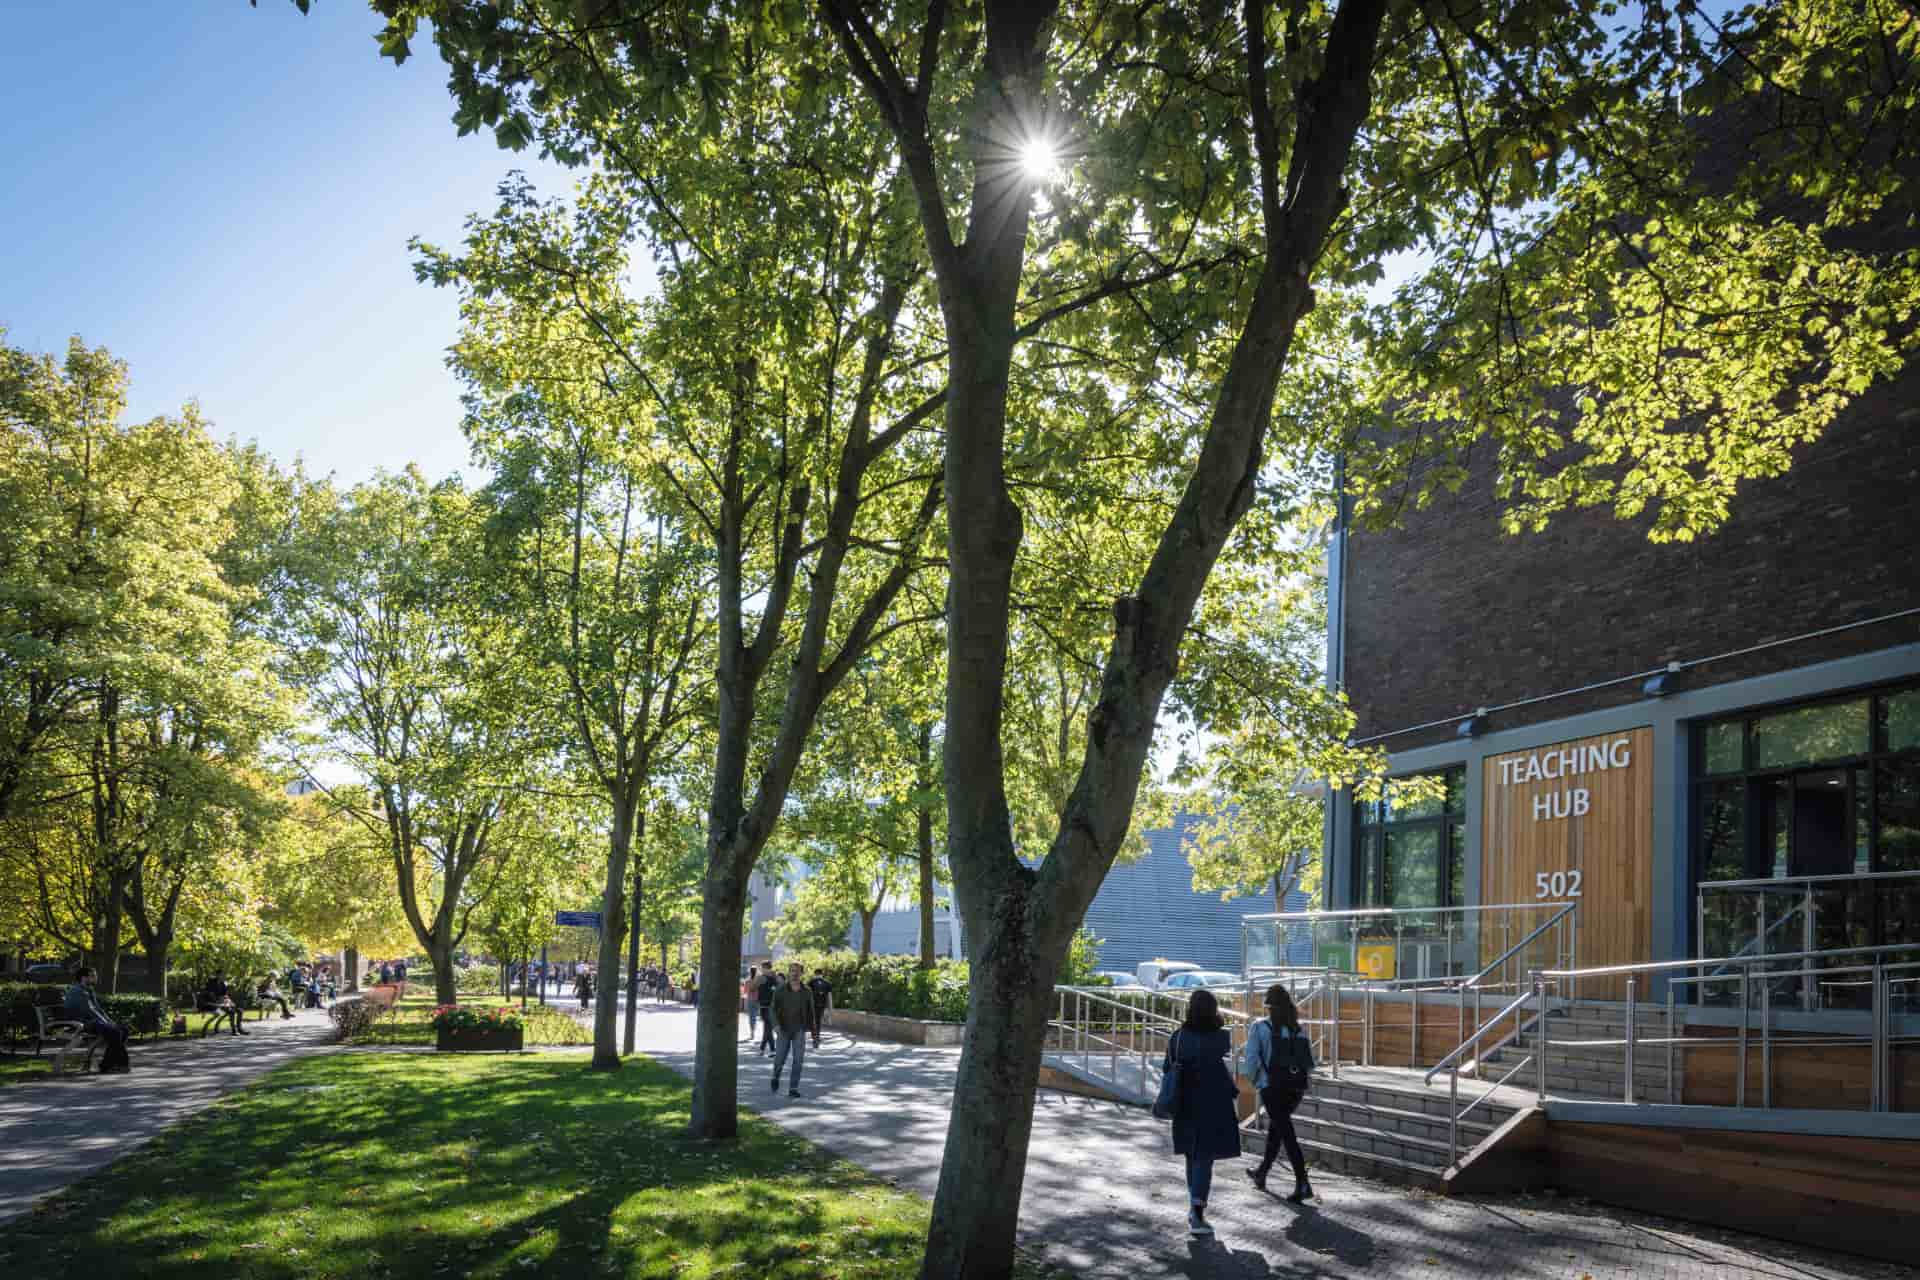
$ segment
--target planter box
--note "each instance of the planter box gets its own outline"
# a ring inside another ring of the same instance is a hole
[[[453,1029],[439,1028],[437,1032],[437,1049],[442,1052],[502,1051],[511,1052],[523,1050],[524,1028],[500,1029]]]
[[[957,1046],[962,1042],[965,1024],[922,1020],[876,1014],[864,1011],[836,1008],[829,1014],[827,1025],[830,1029],[865,1038],[897,1043],[930,1046]]]

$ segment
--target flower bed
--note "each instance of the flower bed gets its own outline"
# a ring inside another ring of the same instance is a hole
[[[518,1011],[508,1007],[484,1007],[453,1004],[436,1007],[429,1020],[436,1033],[436,1046],[439,1051],[518,1051],[524,1047],[524,1020]]]

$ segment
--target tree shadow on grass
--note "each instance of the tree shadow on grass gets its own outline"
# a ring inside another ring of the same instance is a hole
[[[743,1121],[740,1144],[723,1147],[686,1140],[687,1087],[660,1067],[631,1061],[621,1073],[586,1073],[577,1061],[526,1059],[451,1062],[422,1056],[343,1056],[291,1066],[231,1104],[219,1106],[113,1169],[79,1184],[32,1216],[0,1229],[0,1271],[16,1274],[287,1277],[547,1274],[599,1269],[638,1275],[666,1274],[695,1256],[755,1276],[812,1276],[824,1257],[903,1274],[924,1238],[924,1210],[867,1203],[877,1193],[861,1174],[758,1120]]]

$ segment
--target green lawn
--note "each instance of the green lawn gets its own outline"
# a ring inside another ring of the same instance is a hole
[[[422,994],[419,987],[413,987],[408,995],[353,1043],[364,1045],[406,1045],[435,1043],[435,1033],[429,1020],[436,1003],[430,987]],[[530,1002],[525,1012],[526,1023],[524,1040],[527,1045],[591,1045],[591,1028],[555,1006],[544,1006]],[[508,1003],[501,998],[464,996],[461,1003],[485,1007],[500,1007]]]
[[[820,1280],[907,1279],[915,1274],[929,1208],[749,1113],[743,1113],[738,1144],[703,1144],[684,1137],[691,1087],[665,1067],[637,1058],[612,1075],[589,1072],[578,1058],[345,1054],[298,1060],[0,1231],[0,1276],[105,1276],[432,1279],[545,1275]]]

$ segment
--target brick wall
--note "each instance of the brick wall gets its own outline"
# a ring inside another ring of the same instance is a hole
[[[1728,523],[1715,535],[1686,544],[1655,545],[1645,539],[1646,521],[1621,522],[1604,509],[1565,514],[1540,535],[1503,536],[1486,470],[1390,532],[1353,534],[1347,582],[1347,681],[1363,737],[1522,699],[1920,605],[1920,362],[1900,378],[1869,390],[1817,441],[1803,448],[1787,475],[1741,486]],[[1684,677],[1698,687],[1920,640],[1920,618],[1910,618],[1698,667]],[[1498,714],[1490,727],[1507,728],[1636,700],[1643,696],[1636,682]],[[1385,745],[1398,750],[1450,737],[1450,727],[1392,737]]]

